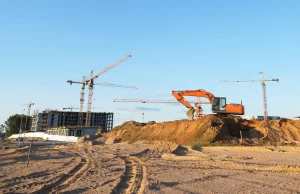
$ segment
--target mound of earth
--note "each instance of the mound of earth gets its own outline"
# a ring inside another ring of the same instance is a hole
[[[104,143],[105,144],[107,145],[111,145],[119,142],[119,140],[115,138],[110,137],[106,139]]]
[[[239,144],[242,134],[243,143],[250,144],[258,144],[290,142],[296,142],[300,141],[300,121],[294,120],[283,119],[275,121],[270,121],[267,127],[263,121],[250,121],[242,119],[238,117],[222,117],[214,115],[207,115],[199,119],[192,121],[186,120],[157,123],[153,122],[145,123],[140,123],[132,121],[127,122],[115,128],[105,136],[131,143],[139,141],[153,141],[155,140],[172,142],[183,145],[207,145],[213,143],[220,142],[222,143],[227,142]]]
[[[270,121],[269,126],[258,126],[259,129],[263,132],[264,132],[265,136],[264,140],[268,142],[278,142],[287,143],[292,142],[296,144],[300,143],[300,121],[298,120],[279,119],[281,120],[275,121]]]
[[[100,134],[92,135],[88,134],[78,139],[77,143],[76,141],[76,146],[78,147],[91,146],[95,144],[95,140],[101,137],[101,135]]]

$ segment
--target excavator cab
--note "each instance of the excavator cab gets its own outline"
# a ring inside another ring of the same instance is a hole
[[[184,97],[184,96],[188,96],[203,97],[209,99],[209,100],[212,105],[212,112],[218,114],[229,114],[240,115],[244,115],[244,107],[241,102],[241,104],[227,104],[226,102],[226,98],[224,97],[216,97],[211,93],[201,89],[197,89],[199,90],[194,90],[176,91],[172,91],[172,95],[181,103],[187,107],[189,109],[186,114],[191,119],[195,118],[194,117],[195,109]]]
[[[217,113],[222,113],[222,112],[226,113],[226,98],[224,97],[215,97],[214,101],[212,103],[212,112]]]
[[[213,102],[212,103],[212,112],[214,113],[227,114],[244,115],[244,106],[241,104],[226,104],[226,98],[224,97],[215,97]]]

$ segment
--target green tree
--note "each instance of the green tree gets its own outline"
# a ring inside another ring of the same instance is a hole
[[[10,116],[6,122],[5,123],[6,133],[6,137],[8,137],[12,135],[13,134],[18,134],[21,126],[22,130],[22,132],[25,132],[30,130],[31,124],[31,117],[23,114],[16,114],[11,116]],[[22,122],[22,126],[21,124]]]
[[[4,133],[5,131],[5,127],[2,123],[0,126],[0,133]]]

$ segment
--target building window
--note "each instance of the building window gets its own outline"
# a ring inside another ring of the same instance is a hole
[[[69,132],[69,136],[74,136],[74,130],[70,130]]]
[[[77,130],[77,134],[76,135],[77,137],[81,137],[82,133],[82,130]]]

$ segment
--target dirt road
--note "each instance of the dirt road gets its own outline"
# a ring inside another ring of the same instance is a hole
[[[300,193],[300,147],[200,147],[192,149],[191,147],[177,147],[162,143],[157,146],[141,143],[132,144],[124,143],[118,143],[106,146],[103,141],[93,143],[97,145],[69,146],[61,146],[54,149],[39,147],[33,147],[28,168],[26,166],[28,149],[5,149],[0,151],[0,193],[173,193],[294,193]]]

